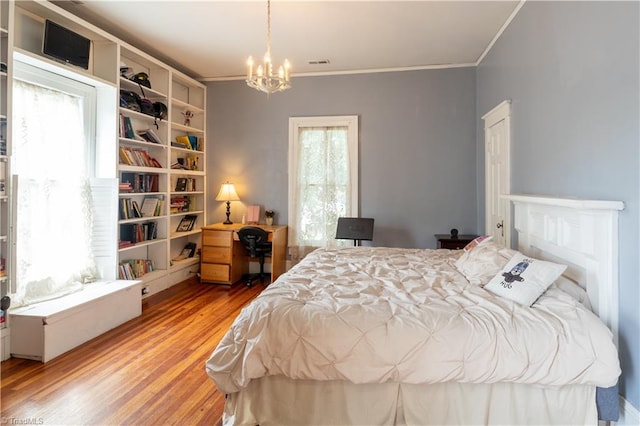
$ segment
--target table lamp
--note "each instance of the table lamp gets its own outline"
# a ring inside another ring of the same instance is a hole
[[[226,201],[226,220],[222,223],[226,224],[230,224],[234,223],[230,219],[230,201],[241,201],[235,189],[234,184],[231,183],[227,182],[222,184],[221,188],[215,199],[217,201]]]

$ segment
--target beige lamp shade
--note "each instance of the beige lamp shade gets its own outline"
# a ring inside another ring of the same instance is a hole
[[[227,182],[222,184],[221,188],[218,194],[215,199],[217,201],[222,201],[226,202],[226,220],[222,223],[226,224],[230,224],[234,223],[230,219],[230,201],[239,201],[240,199],[235,189],[234,184]]]
[[[217,201],[241,201],[236,191],[233,183],[226,182],[221,185],[221,188],[215,199]]]

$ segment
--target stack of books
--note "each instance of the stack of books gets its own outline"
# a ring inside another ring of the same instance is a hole
[[[191,197],[179,196],[181,197],[171,197],[170,204],[170,213],[175,214],[175,213],[186,212],[190,211],[190,207],[192,202]]]

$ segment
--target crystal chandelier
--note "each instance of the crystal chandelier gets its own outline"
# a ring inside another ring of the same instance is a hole
[[[279,67],[277,76],[273,72],[273,65],[271,61],[271,46],[270,15],[270,0],[267,0],[267,51],[264,57],[263,64],[259,64],[254,73],[254,60],[250,56],[247,61],[247,76],[246,81],[248,86],[269,94],[276,92],[285,90],[291,87],[290,80],[290,65],[286,58],[284,64]]]

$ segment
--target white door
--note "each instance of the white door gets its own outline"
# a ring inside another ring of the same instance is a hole
[[[508,201],[501,198],[501,196],[510,193],[510,166],[509,162],[510,154],[510,101],[506,100],[483,116],[485,133],[485,205],[485,234],[493,236],[496,241],[500,242],[506,246],[510,246],[510,206]]]

